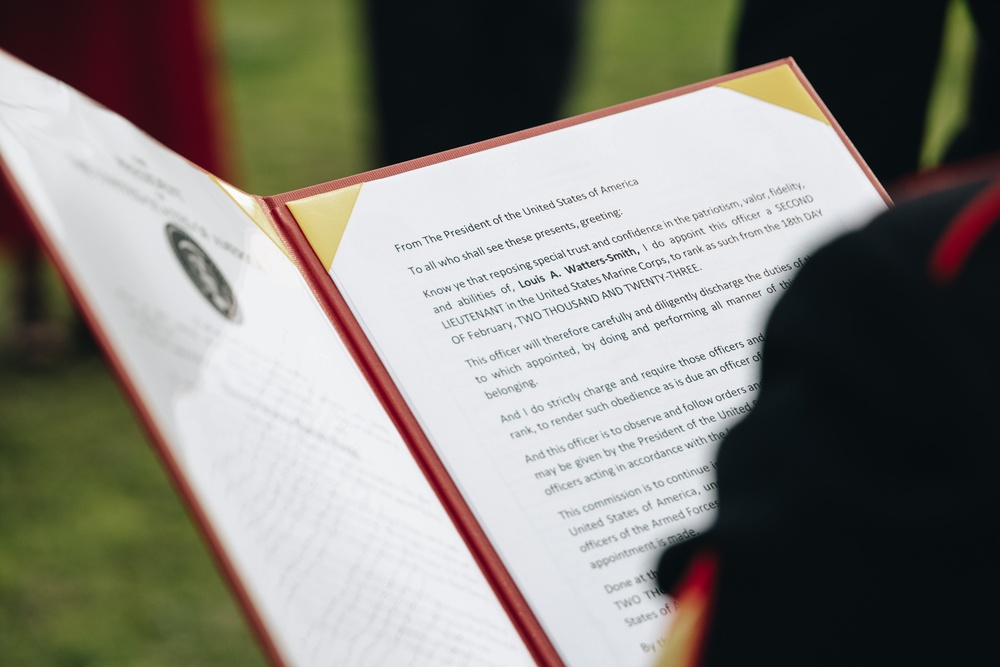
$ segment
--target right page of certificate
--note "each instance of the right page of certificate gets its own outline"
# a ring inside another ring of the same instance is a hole
[[[766,314],[819,244],[865,221],[887,205],[882,191],[787,63],[689,92],[477,151],[289,205],[299,221],[314,228],[340,221],[342,237],[327,258],[331,276],[558,652],[569,665],[648,665],[675,607],[656,587],[654,566],[662,548],[704,530],[717,507],[713,470],[716,448],[731,426],[754,407]]]

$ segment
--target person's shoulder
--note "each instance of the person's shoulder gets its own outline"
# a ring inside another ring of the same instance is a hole
[[[968,226],[970,216],[979,219],[979,234],[972,245],[986,241],[991,227],[981,219],[987,218],[1000,219],[1000,208],[994,209],[1000,183],[1000,157],[925,171],[896,184],[889,190],[894,202],[887,210],[859,228],[836,239],[815,253],[820,265],[832,258],[839,264],[846,260],[870,261],[887,270],[904,266],[922,272],[935,261],[934,257],[954,247],[955,228]],[[974,239],[964,238],[965,244]]]

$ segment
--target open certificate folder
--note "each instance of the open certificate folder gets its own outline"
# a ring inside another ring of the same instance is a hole
[[[273,197],[250,196],[212,177],[61,83],[5,55],[0,58],[0,149],[4,170],[95,330],[158,450],[207,536],[271,659],[287,665],[648,665],[677,609],[656,587],[654,567],[661,549],[705,529],[717,505],[712,472],[715,445],[754,404],[765,314],[818,244],[882,211],[888,199],[790,60],[401,165]]]

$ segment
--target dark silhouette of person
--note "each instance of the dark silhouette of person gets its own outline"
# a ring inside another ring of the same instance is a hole
[[[1000,512],[1000,432],[995,415],[1000,396],[1000,307],[1000,169],[897,205],[864,228],[841,237],[814,254],[775,307],[766,328],[758,403],[722,442],[716,461],[719,508],[716,522],[708,530],[664,554],[659,570],[660,587],[680,596],[678,616],[694,614],[670,644],[694,665],[972,665],[1000,663],[995,601],[1000,593],[1000,534],[996,518]]]

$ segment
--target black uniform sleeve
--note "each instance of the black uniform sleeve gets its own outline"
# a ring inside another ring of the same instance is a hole
[[[986,236],[956,282],[942,287],[929,277],[928,260],[944,229],[983,184],[940,193],[893,209],[863,229],[833,242],[813,256],[773,311],[766,332],[760,391],[755,409],[729,433],[717,456],[720,510],[715,526],[692,542],[666,552],[660,567],[661,588],[671,590],[695,550],[712,549],[720,559],[713,614],[708,633],[704,664],[902,664],[903,660],[952,664],[1000,652],[988,639],[997,613],[981,611],[1000,603],[997,570],[998,465],[1000,398],[1000,231]]]

